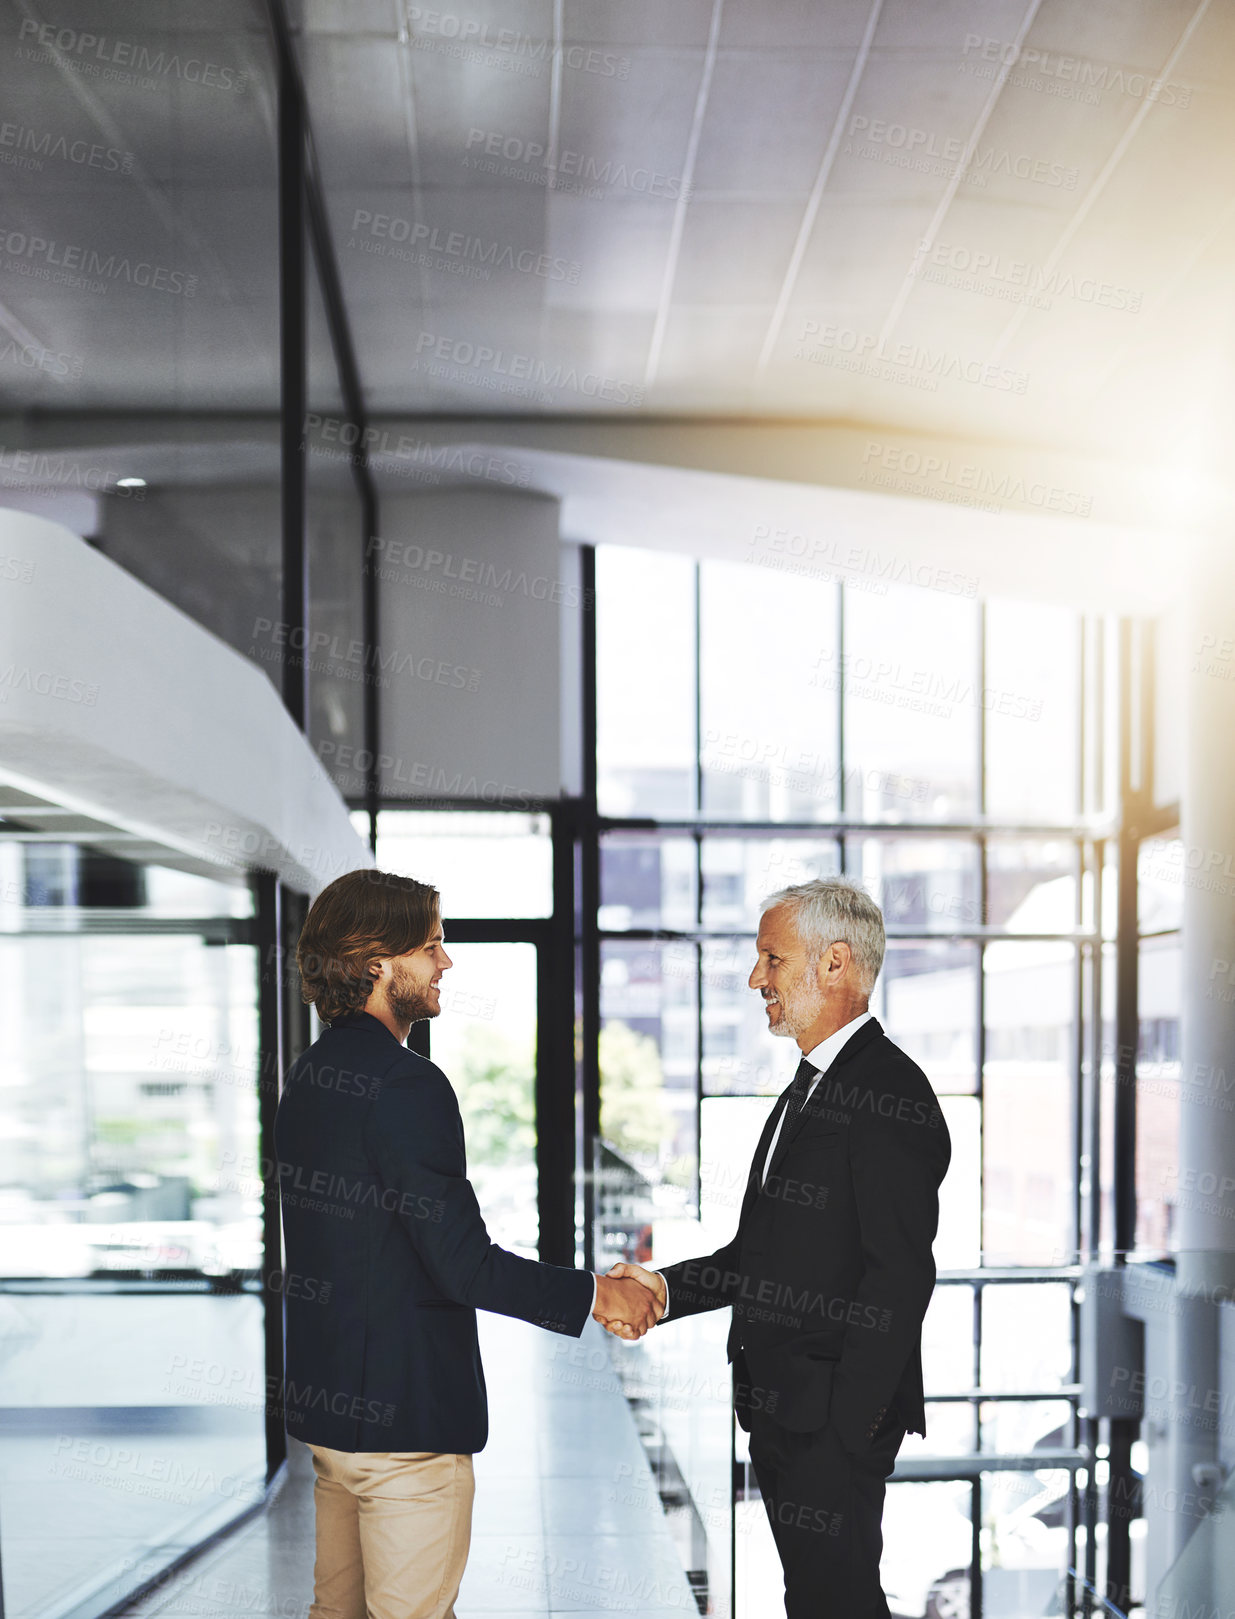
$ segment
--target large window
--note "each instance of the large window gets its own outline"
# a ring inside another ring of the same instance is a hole
[[[1100,1038],[1102,941],[1093,890],[1109,803],[1109,719],[1102,706],[1103,625],[1052,607],[971,600],[927,589],[854,590],[824,581],[785,581],[739,566],[603,548],[597,555],[597,736],[600,824],[601,1128],[605,1152],[638,1182],[647,1219],[625,1233],[662,1265],[727,1241],[735,1225],[752,1145],[797,1056],[770,1035],[748,984],[760,900],[805,877],[846,871],[862,880],[884,911],[890,944],[872,1007],[893,1038],[923,1066],[940,1096],[954,1145],[935,1253],[942,1276],[925,1326],[929,1437],[905,1444],[890,1499],[886,1581],[895,1612],[967,1614],[980,1577],[985,1614],[1045,1613],[1085,1557],[1088,1442],[1076,1408],[1075,1292],[1090,1196],[1078,1169]],[[731,1462],[708,1438],[703,1415],[679,1412],[669,1333],[643,1345],[640,1396],[689,1485],[711,1501]],[[735,1545],[736,1613],[756,1614],[777,1568],[762,1509],[739,1489],[732,1513],[708,1521],[707,1579],[728,1590],[730,1544]],[[1170,1060],[1171,943],[1147,938],[1165,1021],[1142,1026],[1142,1060]],[[689,1321],[679,1328],[704,1387],[724,1383],[723,1335]],[[745,1436],[733,1435],[740,1475]]]
[[[19,804],[8,803],[0,839],[0,1298],[6,1417],[0,1443],[0,1500],[6,1600],[14,1611],[54,1615],[90,1602],[101,1611],[165,1557],[209,1533],[263,1497],[267,1472],[266,1373],[261,1292],[262,1176],[258,1127],[258,986],[251,892],[161,867],[135,865],[22,827]]]

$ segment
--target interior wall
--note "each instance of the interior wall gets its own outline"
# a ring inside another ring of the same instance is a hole
[[[578,610],[578,585],[563,576],[558,536],[559,505],[552,498],[480,489],[384,499],[377,562],[380,608],[377,662],[382,738],[381,780],[384,797],[438,801],[462,798],[522,808],[558,796],[563,784],[560,713],[562,618]]]

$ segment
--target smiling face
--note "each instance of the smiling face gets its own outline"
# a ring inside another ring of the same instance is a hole
[[[868,994],[859,987],[851,946],[840,939],[824,945],[813,961],[789,905],[774,905],[762,915],[756,943],[757,961],[747,983],[763,996],[770,1033],[796,1040],[803,1053],[809,1053],[819,1043],[868,1008]]]
[[[440,1012],[440,978],[453,964],[445,949],[443,928],[439,920],[428,941],[417,950],[392,958],[382,963],[383,973],[375,986],[375,994],[384,988],[386,1005],[397,1024],[409,1026],[415,1022],[436,1017]],[[389,976],[384,972],[388,964]]]
[[[759,990],[764,1000],[770,1033],[799,1040],[818,1020],[824,1008],[824,994],[819,981],[819,962],[812,963],[788,908],[777,905],[763,914],[756,942],[758,959],[748,981],[750,987]]]

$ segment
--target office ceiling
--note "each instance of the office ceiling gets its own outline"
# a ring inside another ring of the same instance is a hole
[[[1202,460],[1232,427],[1230,297],[1235,241],[1235,15],[1219,0],[460,0],[420,6],[389,0],[300,0],[292,9],[342,280],[369,409],[390,414],[701,416],[837,420],[1170,464]],[[42,410],[274,410],[278,403],[274,103],[264,11],[256,1],[102,0],[83,39],[81,9],[65,0],[14,0],[0,76],[6,115],[23,133],[0,146],[8,194],[0,246],[0,384],[12,406]],[[337,400],[319,313],[312,340],[315,405],[330,410]]]

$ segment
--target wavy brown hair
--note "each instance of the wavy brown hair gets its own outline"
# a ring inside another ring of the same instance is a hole
[[[304,1002],[314,1004],[321,1020],[328,1025],[363,1009],[373,986],[372,968],[379,959],[414,952],[427,942],[440,922],[440,896],[434,887],[407,877],[371,869],[350,872],[329,884],[313,901],[296,947]]]

